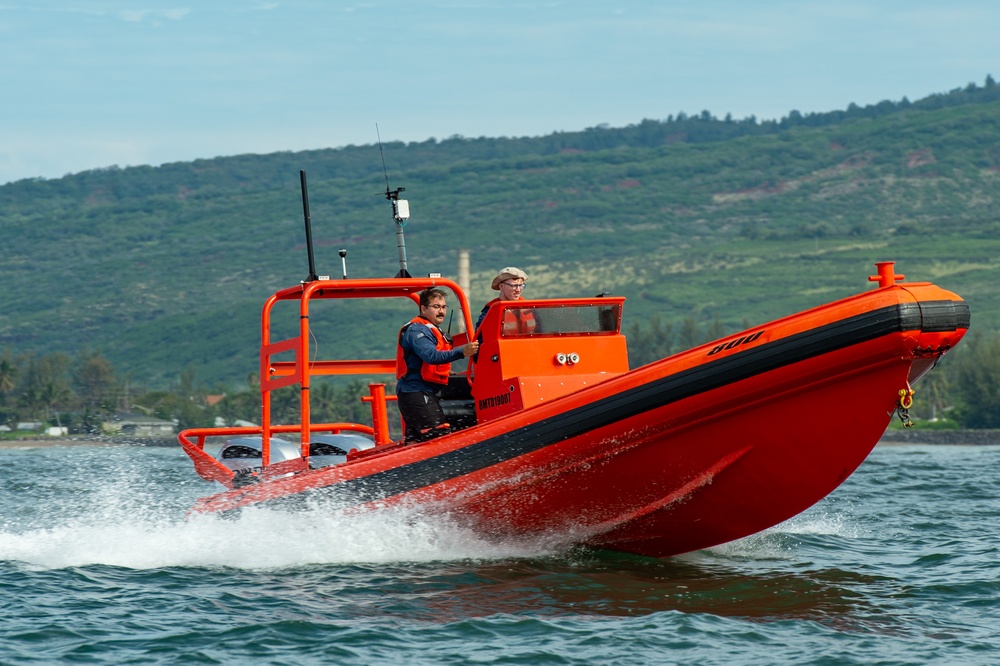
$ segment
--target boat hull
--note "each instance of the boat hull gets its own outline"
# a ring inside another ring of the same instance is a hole
[[[486,535],[501,539],[542,539],[554,544],[580,544],[657,557],[680,554],[745,537],[791,518],[829,494],[861,464],[877,442],[914,380],[960,339],[968,327],[968,307],[958,297],[925,282],[883,288],[786,318],[645,366],[560,398],[420,445],[391,447],[361,456],[349,463],[220,493],[198,502],[195,512],[227,512],[253,505],[293,506],[318,500],[339,507],[367,509],[399,504],[416,505],[425,511],[445,513]]]

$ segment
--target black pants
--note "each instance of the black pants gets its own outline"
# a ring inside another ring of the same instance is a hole
[[[434,394],[421,392],[397,393],[397,403],[405,425],[405,442],[410,443],[428,440],[446,433],[448,429],[442,426],[446,425],[445,418],[438,396]]]

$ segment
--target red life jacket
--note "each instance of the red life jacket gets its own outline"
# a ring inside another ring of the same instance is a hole
[[[418,315],[400,329],[398,339],[396,361],[396,378],[400,379],[406,375],[409,369],[407,365],[404,351],[401,345],[403,335],[410,326],[416,324],[424,324],[433,332],[436,343],[436,349],[440,351],[449,351],[453,349],[453,345],[450,339],[436,326],[428,320]],[[450,363],[432,365],[421,361],[420,375],[423,380],[432,383],[447,385],[451,367]]]

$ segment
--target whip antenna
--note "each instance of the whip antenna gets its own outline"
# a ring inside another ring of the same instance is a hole
[[[383,167],[386,185],[384,197],[392,203],[393,216],[396,223],[396,236],[400,270],[395,277],[400,278],[407,278],[412,277],[407,270],[407,265],[404,234],[403,229],[410,215],[408,201],[404,199],[400,199],[398,195],[406,189],[400,186],[394,190],[390,189],[389,181],[377,122],[376,127],[379,149]]]
[[[300,178],[302,197],[308,259],[309,269],[309,274],[305,281],[308,282],[319,280],[315,270],[314,253],[311,226],[311,222],[308,199],[306,176],[305,170],[300,170]]]

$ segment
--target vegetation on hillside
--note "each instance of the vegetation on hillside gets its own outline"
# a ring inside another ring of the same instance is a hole
[[[532,297],[606,293],[626,295],[625,316],[634,354],[641,355],[640,332],[671,327],[678,337],[689,321],[716,337],[865,289],[875,261],[892,260],[909,279],[931,280],[962,295],[972,307],[974,330],[1000,330],[1000,307],[995,286],[1000,279],[1000,87],[988,76],[985,82],[913,102],[905,100],[818,114],[793,113],[777,122],[678,114],[621,128],[598,127],[531,138],[453,138],[383,145],[391,186],[404,186],[414,215],[405,230],[411,272],[455,275],[459,248],[471,251],[473,303],[489,300],[488,280],[500,266],[515,264],[527,270]],[[346,248],[351,276],[388,276],[398,270],[395,231],[384,196],[385,176],[377,145],[289,153],[239,156],[127,169],[107,168],[51,180],[29,179],[0,187],[5,250],[0,256],[0,346],[14,358],[99,353],[133,384],[168,392],[181,372],[192,372],[199,382],[232,393],[250,389],[246,376],[256,368],[260,305],[273,291],[296,283],[307,274],[298,170],[308,173],[318,272],[339,274],[338,249]],[[350,312],[319,317],[316,328],[347,355],[364,356],[391,345],[401,318],[391,311]]]

